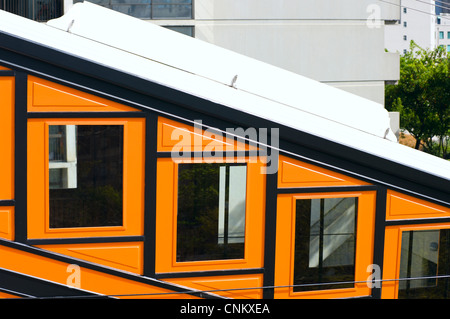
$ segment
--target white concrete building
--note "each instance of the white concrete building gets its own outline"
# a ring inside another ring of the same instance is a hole
[[[412,40],[421,47],[425,49],[432,49],[436,47],[436,38],[435,31],[436,25],[435,2],[434,0],[423,0],[419,1],[415,0],[401,0],[401,16],[398,23],[386,26],[385,31],[386,49],[390,52],[396,52],[403,54],[410,49],[410,41]]]
[[[383,104],[385,82],[399,80],[399,56],[395,53],[385,53],[384,36],[385,22],[400,20],[400,0],[227,0],[89,0],[89,1],[138,18],[179,31],[199,39],[330,85]],[[77,2],[83,0],[59,0],[57,10],[66,12]],[[20,9],[24,15],[42,21],[50,18],[52,11],[38,17],[36,13],[30,16],[29,9]],[[48,0],[29,0],[30,8],[35,8],[47,4],[54,4]],[[12,0],[3,0],[5,9],[14,8]],[[139,41],[149,41],[144,37]]]
[[[436,46],[440,46],[444,48],[447,52],[450,52],[450,13],[442,13],[438,18],[438,22],[436,25]]]

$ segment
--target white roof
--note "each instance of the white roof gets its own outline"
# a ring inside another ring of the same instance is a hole
[[[398,144],[390,128],[389,115],[382,105],[344,91],[202,41],[85,1],[74,5],[70,11],[62,17],[42,24],[0,10],[0,31],[121,71],[208,100],[312,134],[437,176],[450,179],[450,162]]]

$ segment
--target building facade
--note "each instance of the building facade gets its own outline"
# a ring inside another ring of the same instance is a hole
[[[402,0],[400,10],[401,14],[398,22],[392,25],[386,26],[385,34],[385,41],[386,49],[390,52],[396,52],[403,54],[410,50],[410,42],[412,40],[421,47],[425,49],[436,48],[436,24],[437,20],[435,10],[434,0],[417,1],[413,0]]]
[[[381,104],[384,104],[384,83],[398,80],[399,74],[398,54],[384,52],[384,30],[386,22],[400,19],[399,0],[382,1],[376,0],[354,0],[346,1],[320,0],[312,2],[305,0],[285,0],[281,1],[265,0],[161,0],[145,1],[127,0],[123,1],[99,0],[92,0],[92,2],[141,19],[164,26],[230,50],[234,51],[361,96]],[[29,4],[34,1],[42,6],[61,6],[60,11],[66,12],[77,0],[50,0],[42,1],[28,0]],[[50,13],[38,19],[43,21]]]
[[[353,298],[449,298],[450,196],[450,162],[396,143],[389,125],[389,114],[380,104],[222,48],[86,2],[73,7],[67,15],[44,25],[0,10],[0,150],[0,264],[0,298],[48,298],[225,298],[250,299]],[[135,41],[147,35],[150,41]]]
[[[450,13],[442,13],[438,18],[438,22],[436,25],[436,46],[440,47],[447,51],[448,52],[450,52]]]

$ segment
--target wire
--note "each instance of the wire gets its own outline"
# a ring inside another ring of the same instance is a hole
[[[450,20],[450,17],[448,16],[442,15],[438,15],[434,14],[424,11],[414,8],[413,8],[399,4],[394,3],[383,0],[378,0],[378,1],[392,5],[397,6],[401,8],[406,8],[409,10],[416,11],[425,14],[435,17],[440,17],[438,18]]]
[[[42,297],[29,297],[35,299],[61,299],[84,298],[91,299],[89,298],[122,297],[137,297],[152,296],[175,295],[185,294],[188,295],[198,295],[203,293],[207,294],[221,292],[241,291],[250,290],[273,289],[278,289],[302,287],[310,287],[334,285],[353,284],[371,284],[387,282],[394,282],[418,280],[437,279],[443,279],[450,278],[450,275],[439,275],[435,276],[429,276],[413,277],[393,279],[377,279],[362,281],[344,281],[338,282],[316,283],[305,284],[269,286],[251,287],[221,289],[199,290],[190,290],[174,292],[143,293],[139,294],[120,294],[102,295],[104,294],[89,296],[64,296]]]
[[[425,4],[436,7],[444,9],[446,9],[450,10],[450,7],[445,6],[441,5],[433,4],[425,1],[419,0],[414,0],[417,2],[425,3]]]

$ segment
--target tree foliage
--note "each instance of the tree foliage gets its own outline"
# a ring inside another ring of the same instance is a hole
[[[397,84],[386,86],[385,102],[386,108],[390,111],[400,111],[400,126],[416,139],[415,149],[421,148],[426,152],[449,159],[450,155],[449,139],[450,135],[450,55],[441,47],[434,50],[424,50],[411,40],[410,50],[400,57],[400,78]]]

